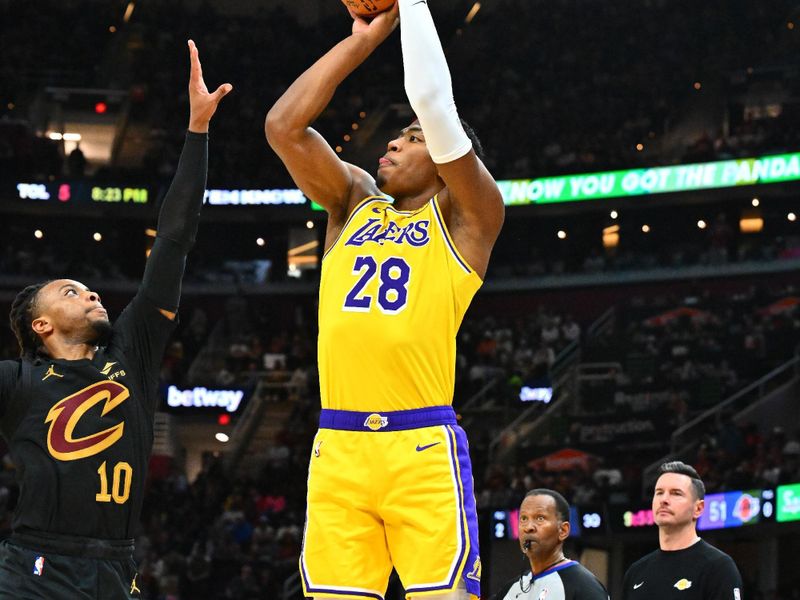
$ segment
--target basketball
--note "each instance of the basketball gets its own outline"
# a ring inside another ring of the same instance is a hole
[[[345,5],[356,14],[362,17],[372,17],[380,13],[391,9],[395,3],[395,0],[341,0]]]

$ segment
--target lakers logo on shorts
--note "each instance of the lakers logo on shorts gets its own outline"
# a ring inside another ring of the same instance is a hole
[[[373,431],[377,431],[387,426],[388,424],[388,417],[386,417],[376,413],[372,413],[366,418],[363,426]]]
[[[480,558],[477,558],[474,562],[471,571],[466,574],[467,578],[477,581],[481,581],[482,567]]]

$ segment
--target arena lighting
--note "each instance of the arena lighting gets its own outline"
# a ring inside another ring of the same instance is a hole
[[[749,217],[742,217],[740,220],[740,229],[741,233],[757,233],[762,231],[763,227],[763,219],[758,216],[753,216]]]
[[[620,237],[619,233],[620,231],[620,226],[617,224],[610,226],[603,229],[602,239],[604,248],[615,248],[618,246]]]
[[[693,84],[694,89],[696,90],[700,90],[702,87],[702,86],[701,82],[698,81]]]
[[[797,217],[796,218],[796,214],[794,212],[790,212],[789,214],[788,212],[787,219],[791,222],[795,222]]]
[[[111,25],[110,27],[109,25],[109,32],[111,33],[115,33],[117,30],[115,26]]]
[[[101,233],[97,232],[95,232],[92,237],[93,237],[94,241],[98,242],[102,241],[103,237]]]
[[[43,231],[39,229],[38,229],[34,231],[34,237],[37,239],[42,239],[44,236]]]
[[[156,237],[157,233],[157,230],[152,228],[146,228],[145,231],[146,236],[151,237]]]
[[[649,233],[650,231],[650,227],[648,224],[644,224],[641,229],[643,233]]]
[[[135,5],[134,1],[130,1],[127,6],[125,10],[125,12],[123,16],[123,22],[128,23],[133,13],[135,6]]]
[[[314,240],[289,249],[287,253],[289,257],[291,257],[293,263],[312,263],[316,262],[316,256],[302,256],[303,253],[313,251],[319,246],[318,240]]]
[[[308,229],[312,229],[314,228],[314,224],[313,221],[310,220],[306,222],[306,226]]]
[[[365,111],[361,111],[360,113],[359,111],[359,117],[363,119],[364,118],[366,118],[367,114]]]
[[[710,189],[720,189],[751,185],[761,185],[800,180],[800,152],[793,153],[704,163],[580,174],[532,179],[500,180],[498,184],[506,205],[519,205],[542,204],[632,197]]]
[[[215,434],[215,439],[220,442],[223,443],[227,443],[230,439],[228,435],[224,433],[220,432],[219,432]]]
[[[266,242],[265,242],[264,238],[260,237],[258,237],[256,241],[256,244],[261,247],[263,247],[264,246]]]
[[[640,152],[644,150],[644,145],[640,143],[639,142],[636,146],[636,150]]]
[[[757,207],[760,205],[760,201],[759,198],[753,198],[751,202],[751,203],[753,207]]]
[[[567,233],[563,230],[559,230],[557,233],[557,237],[562,240],[566,239],[567,235]]]
[[[465,23],[469,24],[474,18],[480,10],[481,6],[480,2],[475,2],[468,13],[465,19]]]
[[[343,151],[343,147],[339,145],[338,144],[335,148],[335,150],[337,153],[341,153]]]
[[[612,210],[610,213],[610,218],[613,219],[617,219],[618,217],[618,213],[616,210]]]
[[[697,227],[700,229],[704,229],[707,227],[707,223],[703,220],[702,219],[697,221]]]

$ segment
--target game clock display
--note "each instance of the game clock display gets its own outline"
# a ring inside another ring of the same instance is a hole
[[[699,518],[697,526],[699,530],[707,530],[729,528],[751,525],[768,520],[774,520],[775,508],[775,491],[771,489],[764,490],[756,489],[755,490],[735,491],[705,495],[705,509]]]

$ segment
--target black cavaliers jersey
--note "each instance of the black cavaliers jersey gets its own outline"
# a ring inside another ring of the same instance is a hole
[[[731,557],[701,539],[691,546],[682,550],[668,551],[656,550],[634,563],[624,575],[622,598],[626,600],[742,600],[742,579],[737,567]]]
[[[69,360],[39,358],[32,360],[0,361],[0,427],[10,447],[21,492],[12,525],[15,532],[47,533],[115,540],[134,538],[139,520],[148,461],[153,442],[153,422],[157,401],[158,374],[166,344],[175,324],[139,293],[117,319],[107,346],[99,348],[93,359]]]

